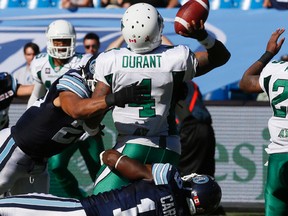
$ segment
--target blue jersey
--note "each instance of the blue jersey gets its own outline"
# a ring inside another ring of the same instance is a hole
[[[177,169],[170,164],[152,164],[153,181],[141,180],[125,187],[107,192],[96,194],[81,201],[87,216],[119,216],[127,215],[132,216],[140,215],[143,216],[151,216],[155,215],[160,216],[171,215],[180,216],[189,215],[189,212],[185,197],[181,190],[182,186],[182,181],[178,172]]]
[[[60,92],[66,90],[73,92],[82,98],[87,98],[91,96],[91,92],[86,84],[86,82],[78,72],[80,71],[72,70],[55,81],[47,93],[44,98],[38,100],[28,109],[25,112],[11,129],[11,133],[17,145],[24,152],[32,157],[39,158],[43,158],[50,157],[61,152],[71,144],[75,142],[84,132],[82,125],[83,121],[74,119],[64,112],[60,107],[56,107],[53,102],[59,95]]]
[[[0,130],[9,126],[9,111],[10,103],[11,105],[13,99],[16,95],[17,87],[17,81],[12,75],[7,73],[8,72],[0,72]]]

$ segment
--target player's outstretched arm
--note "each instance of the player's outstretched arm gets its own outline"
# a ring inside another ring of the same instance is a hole
[[[64,91],[59,94],[59,101],[55,100],[54,105],[59,106],[69,115],[75,119],[85,119],[97,116],[101,119],[109,107],[114,106],[125,107],[125,104],[130,103],[140,103],[144,100],[150,98],[145,94],[149,93],[148,87],[139,85],[135,83],[131,85],[125,87],[115,93],[111,93],[110,87],[105,84],[101,82],[97,82],[92,98],[88,98],[84,99],[80,97],[74,93],[69,91]]]
[[[108,107],[105,101],[105,97],[99,98],[97,100],[90,98],[86,98],[84,99],[80,97],[74,93],[69,91],[64,91],[59,94],[59,99],[61,100],[55,100],[54,103],[55,106],[61,106],[62,110],[67,114],[73,118],[76,119],[85,119],[90,118],[97,115],[100,116]]]
[[[246,92],[254,93],[258,93],[263,91],[260,86],[259,81],[259,76],[263,69],[276,54],[278,53],[282,46],[284,42],[285,38],[281,38],[278,43],[278,38],[282,35],[285,30],[285,29],[281,28],[283,29],[278,29],[274,32],[272,34],[267,44],[265,53],[254,63],[246,70],[242,77],[239,84],[240,88],[241,89]]]
[[[215,68],[223,65],[230,59],[231,55],[230,53],[223,43],[215,38],[211,35],[210,36],[206,30],[205,29],[204,22],[202,19],[200,22],[200,26],[198,27],[195,22],[196,21],[192,20],[190,28],[188,29],[188,33],[185,33],[179,32],[179,34],[185,37],[189,37],[195,39],[201,44],[204,46],[207,51],[208,52],[195,52],[196,57],[199,63],[198,65],[197,72],[195,76],[200,76],[205,74]]]
[[[110,149],[105,151],[102,155],[102,161],[108,166],[112,169],[115,169],[121,173],[121,175],[130,180],[149,179],[153,179],[151,168],[151,165],[144,165],[142,164],[138,161],[130,158],[124,155],[113,149]]]

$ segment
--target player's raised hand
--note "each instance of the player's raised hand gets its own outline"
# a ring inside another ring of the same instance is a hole
[[[282,46],[285,40],[284,36],[283,38],[281,38],[278,42],[279,37],[284,33],[285,29],[283,28],[279,28],[274,32],[273,32],[267,44],[266,51],[267,51],[274,55],[274,56],[278,53]]]
[[[198,24],[194,21],[196,20],[192,20],[189,27],[186,32],[186,33],[180,31],[179,33],[181,36],[188,37],[196,39],[200,41],[206,38],[208,35],[207,31],[205,30],[204,21],[202,20],[200,20],[200,25],[196,25]]]

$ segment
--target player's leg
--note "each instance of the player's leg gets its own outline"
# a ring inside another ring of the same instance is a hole
[[[5,129],[0,132],[1,141],[0,152],[0,195],[6,192],[12,188],[17,180],[23,177],[28,176],[29,171],[30,172],[34,162],[32,161],[30,157],[25,154],[15,143],[14,139],[10,135],[10,129]]]
[[[195,119],[184,119],[180,132],[181,142],[181,155],[178,167],[182,176],[192,173],[206,174],[209,175],[214,176],[215,172],[215,148],[216,144],[214,132],[213,128],[210,124],[202,123]]]
[[[163,148],[159,148],[148,146],[130,143],[125,145],[118,149],[116,144],[115,148],[120,152],[126,155],[143,163],[166,163],[177,164],[179,160],[180,155],[173,151]],[[108,191],[112,189],[119,188],[129,183],[129,180],[121,176],[117,171],[111,170],[107,166],[103,165],[98,173],[93,194],[97,194],[100,192]]]
[[[30,175],[31,176],[26,176],[16,181],[13,187],[10,191],[11,195],[24,194],[36,192],[39,193],[49,193],[50,180],[47,167],[46,165],[46,169],[42,173]]]
[[[0,200],[0,215],[3,216],[52,216],[87,216],[81,204],[78,200],[74,199],[62,198],[50,195],[44,194],[39,194],[33,193],[35,194],[28,194],[9,197]]]
[[[74,153],[75,153],[79,146],[79,143],[75,143],[61,153],[54,156],[49,159],[49,170],[54,176],[57,181],[66,193],[68,197],[70,197],[80,199],[86,196],[79,188],[79,185],[77,180],[73,174],[68,170],[68,165],[71,158]]]
[[[82,141],[79,145],[79,150],[84,160],[86,165],[89,172],[89,174],[93,182],[95,181],[96,175],[99,170],[101,165],[100,158],[99,156],[102,151],[104,151],[104,146],[101,133],[97,135],[93,137],[89,137],[84,141]]]
[[[288,214],[288,153],[278,153],[269,155],[268,169],[266,186],[265,191],[265,216],[287,216]]]

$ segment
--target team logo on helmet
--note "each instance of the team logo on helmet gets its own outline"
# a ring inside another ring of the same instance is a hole
[[[94,59],[90,62],[89,67],[89,69],[90,73],[94,74],[95,68],[96,59]]]
[[[209,180],[210,179],[206,176],[202,175],[197,175],[199,176],[193,177],[193,182],[196,184],[204,184],[208,182]]]

